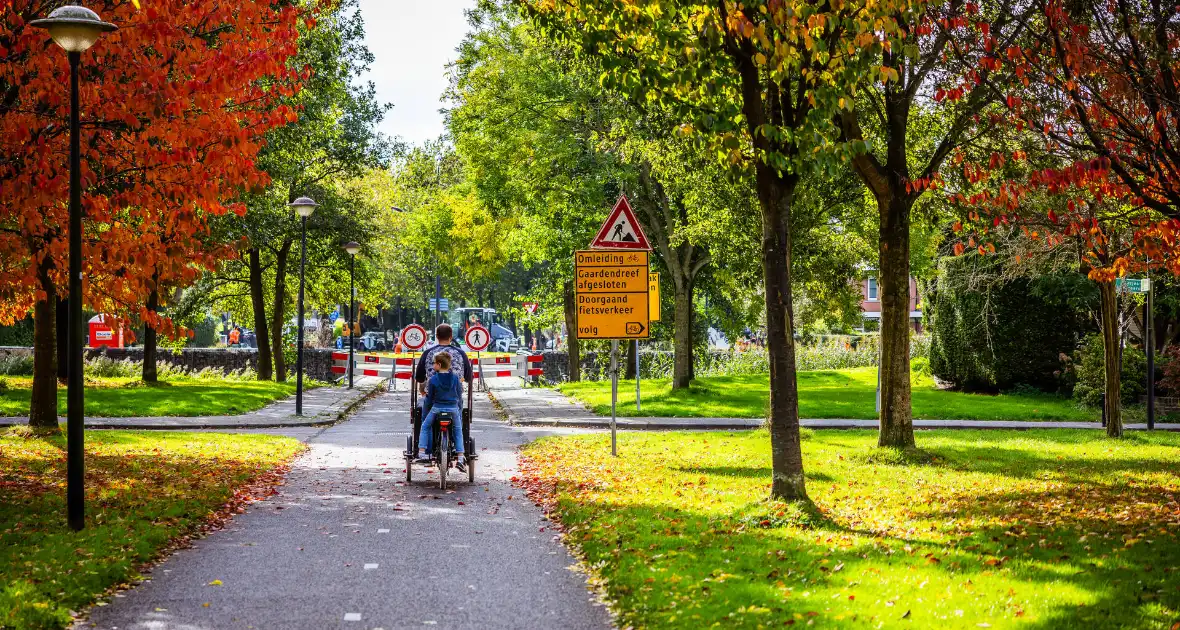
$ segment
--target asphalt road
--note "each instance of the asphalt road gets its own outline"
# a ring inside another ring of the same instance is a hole
[[[454,490],[440,491],[436,475],[416,466],[414,483],[405,484],[402,453],[408,428],[408,395],[404,392],[376,397],[348,421],[323,430],[297,429],[289,433],[307,441],[312,449],[297,461],[279,494],[235,517],[228,527],[171,556],[153,570],[152,579],[96,608],[80,627],[120,629],[257,629],[530,628],[595,629],[612,627],[609,614],[588,591],[584,576],[572,570],[573,561],[536,507],[508,482],[516,465],[515,447],[548,431],[512,428],[495,419],[485,396],[477,397],[474,433],[480,455],[474,486],[463,477]]]

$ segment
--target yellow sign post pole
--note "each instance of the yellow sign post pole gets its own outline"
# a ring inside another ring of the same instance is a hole
[[[660,296],[659,281],[660,277],[659,273],[649,272],[649,322],[660,321]],[[640,385],[641,377],[641,369],[639,340],[635,341],[636,399],[636,409],[637,413],[641,411],[641,389]]]

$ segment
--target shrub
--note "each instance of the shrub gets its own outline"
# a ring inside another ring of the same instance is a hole
[[[0,375],[23,376],[28,376],[33,374],[33,357],[30,355],[12,355],[4,357],[0,357]]]
[[[988,280],[973,285],[969,280],[974,275],[993,278],[1003,272],[998,262],[974,257],[961,257],[941,260],[937,277],[927,289],[923,303],[930,325],[930,364],[933,375],[962,389],[989,391],[1008,390],[1020,383],[1046,390],[1058,390],[1061,354],[1073,353],[1082,335],[1091,327],[1086,311],[1097,291],[1093,283],[1079,273],[1004,281]]]
[[[1084,405],[1096,407],[1101,405],[1101,396],[1105,390],[1105,361],[1102,337],[1096,333],[1087,336],[1081,348],[1075,355],[1073,363],[1077,381],[1073,393],[1074,399]],[[1123,348],[1120,376],[1120,398],[1125,405],[1137,402],[1139,396],[1146,392],[1146,355],[1141,349],[1131,346]]]
[[[92,378],[136,378],[142,374],[142,362],[135,362],[128,360],[118,361],[105,356],[96,356],[86,361],[84,365],[84,376]]]
[[[219,320],[207,316],[205,319],[197,323],[194,327],[194,337],[190,343],[191,346],[200,348],[213,347],[217,342],[219,338],[218,333]]]
[[[1180,346],[1172,345],[1165,353],[1161,360],[1157,358],[1157,376],[1162,372],[1162,377],[1159,377],[1159,386],[1166,392],[1174,396],[1180,396]]]
[[[34,331],[32,318],[28,317],[13,324],[8,326],[0,326],[0,346],[10,346],[26,347],[34,345]]]

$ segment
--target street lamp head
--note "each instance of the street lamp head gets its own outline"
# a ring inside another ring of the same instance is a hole
[[[305,218],[311,215],[318,206],[318,204],[308,197],[299,197],[294,201],[287,205],[294,209],[299,216]]]
[[[34,27],[46,28],[54,41],[66,51],[80,53],[92,46],[102,33],[117,30],[117,25],[103,22],[95,12],[85,7],[74,5],[66,5],[52,11],[48,18],[30,21]]]
[[[360,244],[354,241],[350,241],[343,246],[345,250],[349,255],[354,256],[358,254],[361,248]]]

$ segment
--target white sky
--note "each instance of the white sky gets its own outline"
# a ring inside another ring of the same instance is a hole
[[[439,136],[444,130],[440,98],[447,85],[445,66],[457,57],[456,49],[469,29],[463,10],[474,8],[477,0],[360,0],[359,5],[365,25],[366,45],[376,58],[366,79],[375,83],[378,101],[394,104],[378,129],[387,136],[397,136],[412,144],[419,144]]]

